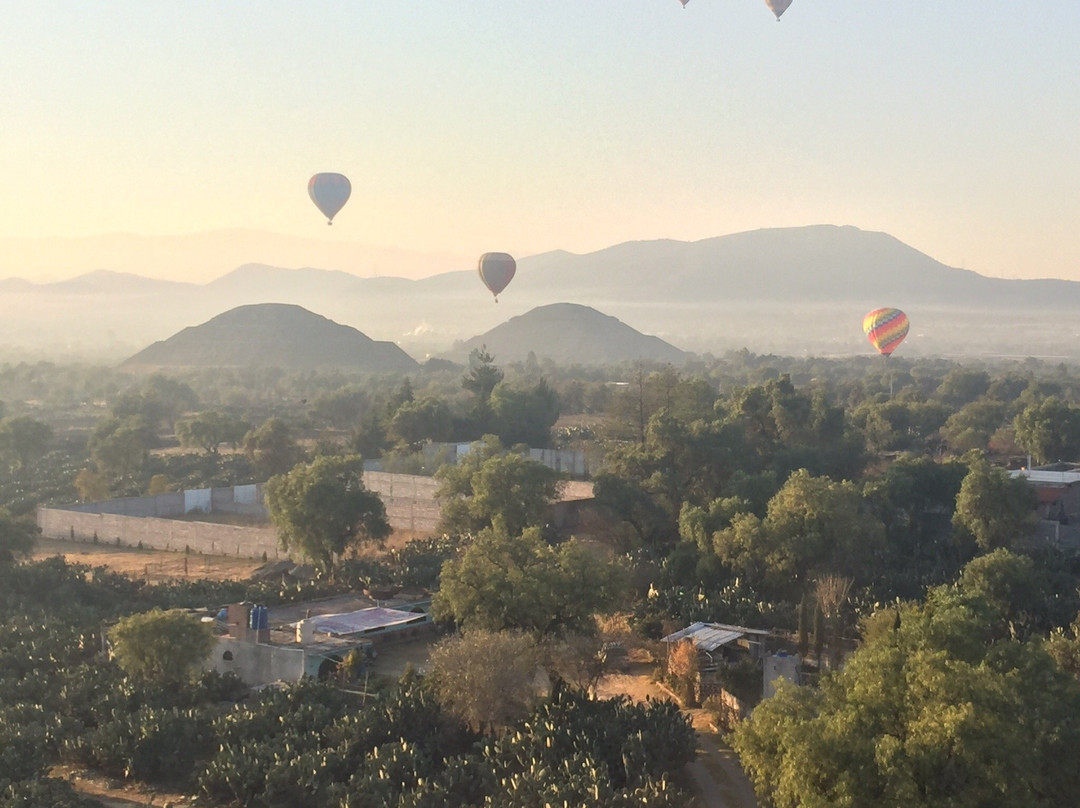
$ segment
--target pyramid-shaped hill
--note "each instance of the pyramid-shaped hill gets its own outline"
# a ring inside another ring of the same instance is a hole
[[[296,305],[266,303],[242,306],[229,310],[200,325],[186,328],[166,340],[154,343],[125,361],[122,366],[136,368],[210,367],[281,367],[291,369],[306,369],[318,367],[338,367],[373,372],[411,371],[417,368],[417,362],[392,342],[375,341],[353,328],[339,324]]]
[[[457,346],[449,357],[461,361],[474,349],[483,346],[501,362],[525,361],[531,351],[538,358],[549,358],[560,364],[600,365],[640,360],[681,363],[687,359],[687,353],[657,337],[643,334],[617,319],[587,306],[568,303],[558,303],[535,308]]]

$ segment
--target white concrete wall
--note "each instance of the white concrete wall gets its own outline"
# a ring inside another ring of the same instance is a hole
[[[277,681],[293,682],[301,680],[305,673],[305,654],[303,649],[248,642],[229,637],[221,637],[205,666],[221,673],[232,672],[250,686],[262,685]],[[226,651],[232,654],[231,661],[224,658]]]
[[[108,513],[88,513],[62,509],[39,508],[36,519],[44,537],[58,539],[91,542],[96,534],[99,544],[115,544],[118,539],[121,545],[132,547],[141,543],[145,547],[157,549],[200,554],[261,558],[265,552],[268,559],[285,557],[279,547],[276,531],[271,527],[260,528],[181,520],[124,516]]]

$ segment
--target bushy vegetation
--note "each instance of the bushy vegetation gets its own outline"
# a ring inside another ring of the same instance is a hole
[[[1072,551],[1031,540],[1033,491],[1004,472],[1006,464],[1080,459],[1080,374],[1034,361],[961,365],[945,360],[797,359],[739,353],[698,359],[683,367],[559,368],[541,360],[500,367],[481,350],[464,367],[436,361],[408,378],[245,370],[135,379],[111,370],[12,365],[0,369],[0,508],[0,618],[0,764],[20,777],[0,785],[0,800],[22,800],[35,788],[71,805],[76,798],[41,777],[57,759],[75,760],[118,776],[178,783],[222,804],[404,805],[676,805],[664,778],[685,759],[686,729],[663,710],[597,702],[561,689],[507,718],[498,731],[447,712],[431,687],[408,679],[381,713],[332,690],[308,684],[229,708],[230,683],[206,679],[169,688],[130,678],[100,655],[102,625],[134,612],[250,600],[270,604],[351,587],[439,586],[439,613],[461,625],[560,636],[587,630],[592,612],[626,605],[636,631],[654,638],[695,619],[790,630],[802,654],[833,670],[856,638],[863,643],[842,672],[823,673],[819,690],[781,691],[735,738],[762,795],[776,804],[1065,804],[1076,784],[1050,764],[1075,739],[1079,560]],[[474,441],[486,436],[463,466],[441,472],[446,534],[374,561],[340,558],[344,544],[327,546],[338,582],[148,586],[54,561],[12,566],[23,547],[17,521],[38,503],[261,479],[307,464],[329,466],[357,453],[399,469],[431,470],[426,441]],[[559,481],[503,449],[519,441],[587,449],[601,509],[589,551],[543,528]],[[746,671],[726,671],[732,689],[748,690]],[[559,413],[579,417],[557,427]]]
[[[0,624],[0,805],[84,805],[67,784],[48,780],[48,769],[58,761],[83,765],[107,775],[199,793],[208,804],[348,806],[453,805],[539,805],[555,795],[581,805],[675,806],[684,800],[667,780],[693,753],[692,729],[677,711],[658,705],[638,707],[622,702],[601,702],[561,689],[499,735],[479,736],[443,708],[432,687],[408,675],[386,699],[365,702],[328,684],[307,681],[237,702],[247,690],[233,678],[209,673],[195,679],[158,675],[142,668],[132,677],[102,653],[102,627],[133,607],[185,601],[176,588],[147,587],[97,570],[69,566],[55,560],[4,569]],[[190,587],[186,606],[200,602],[207,590]]]

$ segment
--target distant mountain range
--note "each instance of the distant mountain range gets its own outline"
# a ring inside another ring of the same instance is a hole
[[[567,301],[600,310],[634,327],[692,351],[717,353],[745,347],[758,353],[851,354],[872,352],[861,331],[862,314],[877,306],[896,306],[908,312],[913,331],[896,355],[1001,355],[1080,356],[1073,313],[1080,305],[1080,282],[1053,280],[1004,280],[946,266],[886,234],[823,225],[747,232],[694,242],[660,241],[630,242],[581,256],[559,251],[519,259],[517,276],[495,305],[473,271],[448,272],[417,281],[390,277],[364,278],[337,271],[245,265],[208,284],[175,283],[100,271],[56,284],[32,284],[16,279],[0,281],[0,356],[8,360],[19,350],[56,357],[93,354],[118,359],[153,341],[243,304],[294,303],[377,338],[395,342],[418,358],[440,354],[531,309]]]
[[[235,308],[200,325],[187,328],[167,339],[153,344],[123,362],[123,366],[135,369],[214,367],[279,367],[296,370],[323,367],[347,368],[369,372],[406,372],[417,369],[417,363],[399,347],[390,342],[377,342],[351,327],[340,325],[296,305],[278,304],[255,304]]]

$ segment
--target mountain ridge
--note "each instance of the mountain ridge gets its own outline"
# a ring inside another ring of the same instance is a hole
[[[745,348],[764,353],[857,353],[868,349],[860,328],[862,314],[875,307],[894,306],[906,310],[912,320],[912,333],[902,351],[962,355],[1035,353],[1070,356],[1075,350],[1060,332],[1080,303],[1080,282],[1055,279],[1021,280],[985,277],[971,270],[948,267],[890,235],[847,226],[815,225],[806,227],[762,229],[688,242],[661,239],[627,242],[580,255],[559,249],[519,259],[517,275],[495,306],[472,269],[443,272],[425,278],[367,277],[311,267],[295,270],[248,262],[206,284],[186,284],[119,275],[98,275],[62,286],[27,286],[16,281],[0,281],[0,347],[25,344],[30,333],[45,334],[66,346],[128,343],[131,350],[234,307],[255,303],[297,304],[378,338],[398,342],[417,356],[436,355],[531,309],[567,300],[634,324],[636,329],[700,353]]]

